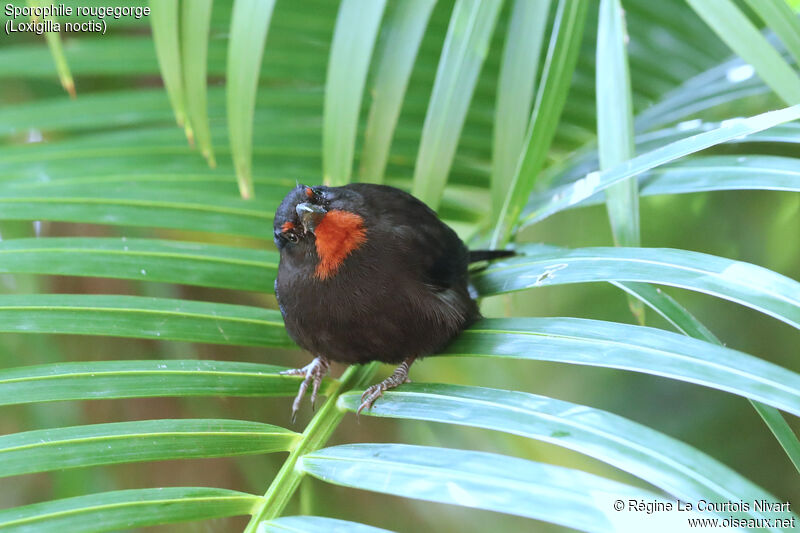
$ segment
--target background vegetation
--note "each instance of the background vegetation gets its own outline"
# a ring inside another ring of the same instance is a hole
[[[164,531],[232,531],[262,528],[330,529],[329,517],[395,530],[473,530],[525,528],[588,530],[626,529],[610,505],[614,498],[800,501],[798,331],[800,320],[800,216],[800,107],[800,23],[784,0],[544,1],[279,1],[157,2],[149,19],[107,20],[108,34],[63,35],[61,40],[18,34],[0,39],[0,435],[0,529],[92,531],[153,526]],[[338,185],[353,180],[381,181],[411,190],[439,211],[474,247],[512,244],[525,255],[491,265],[473,276],[487,319],[462,336],[447,353],[414,365],[411,384],[389,394],[358,421],[352,413],[360,391],[390,368],[334,368],[326,403],[291,426],[288,410],[299,379],[275,373],[306,362],[284,334],[272,290],[277,258],[271,242],[272,212],[289,187],[324,181]]]

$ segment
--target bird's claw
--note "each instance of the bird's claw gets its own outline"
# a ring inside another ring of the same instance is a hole
[[[356,413],[358,415],[360,415],[361,411],[365,409],[371,409],[375,401],[382,396],[383,392],[388,388],[382,382],[366,389],[361,397],[361,403]]]
[[[301,403],[310,383],[312,384],[311,404],[313,410],[322,379],[327,374],[329,367],[329,363],[327,359],[323,357],[316,357],[313,361],[304,367],[297,369],[293,369],[280,372],[281,375],[304,375],[305,377],[299,388],[298,393],[292,405],[292,423],[294,423]]]
[[[384,391],[395,388],[402,384],[411,382],[408,376],[409,367],[413,362],[415,358],[409,358],[404,361],[394,372],[393,374],[381,382],[370,387],[365,390],[361,397],[361,403],[355,414],[359,415],[365,409],[371,409],[375,401],[382,396]]]

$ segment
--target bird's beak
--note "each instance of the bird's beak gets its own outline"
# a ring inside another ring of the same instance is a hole
[[[314,233],[316,227],[324,217],[326,213],[325,209],[320,206],[305,202],[297,205],[296,208],[296,212],[306,232]]]

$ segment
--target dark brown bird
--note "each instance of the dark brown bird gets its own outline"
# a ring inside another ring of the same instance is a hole
[[[293,405],[293,419],[308,386],[312,385],[312,404],[331,360],[354,365],[377,361],[400,365],[390,377],[364,391],[358,412],[371,406],[385,391],[408,381],[408,369],[415,359],[438,352],[462,330],[481,316],[468,290],[468,264],[472,261],[512,255],[506,251],[469,252],[455,232],[438,218],[434,211],[411,195],[387,185],[353,184],[341,187],[299,185],[286,196],[277,210],[274,221],[274,240],[281,254],[275,290],[288,333],[297,344],[316,356],[308,366],[283,373],[306,376]]]

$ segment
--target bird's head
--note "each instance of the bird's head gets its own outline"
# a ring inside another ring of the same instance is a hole
[[[344,259],[360,247],[366,240],[366,230],[363,217],[358,212],[362,202],[359,194],[344,187],[311,186],[299,185],[288,193],[276,211],[274,222],[274,241],[281,253],[281,259],[290,256],[298,260],[316,261],[314,275],[319,279],[327,279],[336,273]]]

